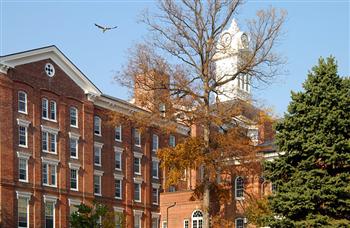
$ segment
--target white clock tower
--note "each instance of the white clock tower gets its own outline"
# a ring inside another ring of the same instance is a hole
[[[217,81],[224,81],[231,77],[237,70],[238,64],[240,60],[239,56],[241,52],[248,51],[248,37],[245,33],[240,31],[235,20],[232,21],[230,28],[222,32],[217,47],[218,52],[215,56],[216,76]],[[230,81],[222,86],[219,90],[219,94],[217,98],[222,102],[238,99],[242,100],[246,100],[250,99],[251,94],[250,79],[248,75],[240,75],[234,80]]]

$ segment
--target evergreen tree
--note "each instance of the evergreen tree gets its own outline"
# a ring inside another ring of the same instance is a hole
[[[269,226],[274,227],[350,227],[350,92],[350,82],[349,78],[340,77],[337,72],[337,65],[333,56],[326,59],[321,58],[318,65],[313,68],[304,84],[302,92],[292,92],[292,100],[284,117],[276,126],[277,133],[276,140],[279,150],[285,152],[284,155],[272,162],[266,163],[266,175],[277,187],[277,191],[270,199],[270,204],[275,216],[270,219]]]

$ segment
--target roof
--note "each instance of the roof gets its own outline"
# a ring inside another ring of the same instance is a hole
[[[45,47],[34,49],[2,56],[0,56],[0,65],[5,66],[8,68],[13,68],[19,65],[25,64],[42,60],[46,59],[50,59],[56,63],[73,81],[83,89],[86,94],[90,93],[96,95],[101,95],[102,93],[89,79],[79,68],[74,65],[70,59],[66,56],[54,45],[50,45]]]

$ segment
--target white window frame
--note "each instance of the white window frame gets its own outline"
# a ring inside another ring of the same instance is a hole
[[[163,221],[162,224],[162,228],[167,228],[167,221]]]
[[[27,105],[28,102],[27,97],[27,93],[23,91],[18,91],[18,112],[24,114],[28,114],[28,110]],[[25,109],[24,111],[20,110],[20,103],[24,103],[24,107]],[[24,101],[20,100],[20,94],[24,94]]]
[[[160,228],[159,227],[160,223],[159,225],[160,217],[160,213],[152,212],[151,211],[152,222],[152,228]],[[154,221],[156,221],[155,227],[153,225],[154,225],[153,222]]]
[[[159,159],[154,157],[152,157],[152,170],[151,168],[152,174],[152,178],[157,179],[159,179]],[[153,174],[154,167],[156,167],[156,170],[157,174],[155,177]],[[156,166],[155,165],[156,163]]]
[[[44,183],[43,171],[43,169],[41,173],[42,175],[42,185],[44,186],[53,187],[57,187],[58,178],[57,177],[57,168],[59,161],[55,159],[43,157],[41,157],[42,161],[42,170],[44,165],[45,165],[48,167],[46,168],[47,172],[47,182],[49,183]],[[52,181],[52,173],[50,167],[52,167],[53,166],[55,170],[55,182],[54,184],[50,184],[50,180]],[[51,178],[49,178],[50,176]]]
[[[182,227],[186,228],[190,228],[190,220],[188,219],[184,219],[184,223],[183,224],[184,226]]]
[[[240,218],[236,218],[235,221],[235,228],[244,228],[245,227],[244,223],[245,225],[245,218],[239,217]],[[242,227],[240,227],[242,226],[238,227],[238,221],[242,221],[243,225]]]
[[[103,145],[102,143],[94,142],[94,161],[94,165],[100,167],[102,166],[102,149]],[[99,163],[95,163],[95,154],[96,150],[95,149],[98,149],[99,159]]]
[[[122,207],[118,207],[114,206],[113,209],[115,214],[115,222],[116,228],[119,228],[123,226],[124,210]],[[117,221],[117,217],[116,215],[118,215],[118,216],[121,215],[122,217],[122,221],[120,221],[120,219],[119,217]],[[121,224],[119,223],[121,222]]]
[[[29,211],[29,202],[31,198],[31,196],[32,194],[28,192],[24,192],[16,191],[17,199],[17,209],[18,209],[18,205],[18,201],[20,198],[25,200],[27,205],[27,211],[26,215],[27,219],[27,227],[21,227],[19,226],[17,227],[22,228],[26,228],[30,226],[29,221],[30,214]],[[17,225],[18,225],[19,221],[19,210],[18,210],[17,211]]]
[[[79,191],[79,173],[80,165],[78,164],[73,163],[69,163],[70,173],[70,189],[74,191]],[[73,169],[76,173],[76,188],[72,188],[71,185],[72,175],[72,171]]]
[[[79,155],[78,156],[79,152],[79,143],[80,135],[72,132],[69,132],[69,146],[70,158],[77,159],[78,159]],[[71,145],[71,140],[74,140],[75,142],[75,144],[76,156],[72,156]]]
[[[134,128],[133,137],[134,141],[134,145],[137,147],[141,147],[141,132],[138,130],[140,129]],[[135,142],[139,141],[138,142],[138,143]],[[136,140],[137,139],[139,140]]]
[[[28,128],[31,122],[26,120],[21,119],[17,119],[18,129],[18,145],[19,147],[28,148]],[[21,127],[24,128],[25,140],[25,144],[20,144],[20,129]]]
[[[49,103],[49,119],[52,121],[56,122],[57,120],[57,105],[56,101],[52,100],[50,100]],[[54,117],[53,119],[52,117],[52,113]]]
[[[122,142],[122,125],[119,125],[115,127],[115,141],[120,142]],[[120,138],[117,138],[117,132],[119,132]]]
[[[235,179],[235,199],[238,200],[244,200],[244,178],[241,176],[237,176]],[[242,179],[243,184],[243,188],[239,188],[238,190],[237,186],[237,183],[239,179]],[[238,196],[238,191],[242,191],[242,196]]]
[[[159,189],[160,185],[158,184],[152,183],[152,198],[151,196],[152,200],[152,204],[155,205],[159,205]],[[155,203],[153,200],[153,190],[156,190],[157,194],[157,198],[156,196],[157,201]]]
[[[94,132],[94,135],[101,136],[102,136],[102,131],[101,133],[102,127],[102,121],[100,117],[96,115],[94,117],[94,130],[93,128]],[[96,126],[98,129],[98,133],[96,133]]]
[[[102,177],[104,172],[99,170],[94,170],[94,177],[97,176],[99,181],[99,193],[95,193],[95,178],[93,179],[94,195],[98,196],[102,196]]]
[[[54,128],[42,125],[41,126],[41,132],[42,130],[41,138],[42,136],[41,141],[42,151],[46,153],[55,154],[59,153],[58,152],[57,148],[58,142],[57,137],[59,130],[59,129]],[[43,134],[46,134],[46,140],[47,150],[44,150],[43,147]],[[54,151],[52,151],[52,147],[51,143],[53,142],[55,143],[54,147]],[[55,139],[52,142],[52,137]],[[52,136],[51,138],[50,135]]]
[[[133,162],[134,174],[137,175],[143,175],[141,174],[142,172],[142,155],[141,157],[137,156],[134,155],[134,164]],[[135,162],[137,158],[138,162],[138,170],[135,169]]]
[[[49,120],[49,102],[47,98],[42,98],[41,103],[41,115],[42,119]],[[44,110],[46,110],[46,116],[44,116]]]
[[[18,180],[21,182],[28,182],[28,161],[31,156],[30,154],[25,153],[21,152],[17,152],[18,162]],[[20,179],[20,160],[24,160],[25,161],[26,169],[26,178],[24,179]]]
[[[55,228],[55,224],[56,218],[55,219],[56,209],[57,197],[55,196],[51,196],[46,195],[42,196],[44,197],[44,220],[46,224],[46,204],[50,203],[51,205],[52,203],[53,209],[53,227]]]
[[[115,166],[115,170],[120,171],[122,171],[123,165],[123,149],[119,147],[116,147],[115,145],[114,150],[115,154],[114,158],[115,162],[114,168]],[[120,160],[119,159],[120,168],[118,168],[116,167],[117,161],[117,156],[119,156]]]
[[[69,211],[70,216],[72,213],[75,213],[70,209],[73,208],[75,206],[79,206],[81,203],[81,201],[77,199],[68,198],[70,199],[68,199]],[[74,210],[76,211],[79,209],[77,208]]]
[[[143,211],[137,210],[133,210],[134,213],[134,228],[142,228],[142,219]],[[135,220],[136,222],[136,218],[139,224],[139,226],[135,226],[136,225]]]
[[[159,136],[155,134],[153,134],[152,137],[152,151],[155,152],[158,150],[159,146]]]
[[[78,109],[75,107],[71,106],[69,109],[70,121],[70,127],[78,128]],[[72,117],[76,119],[75,120],[76,124],[74,125],[72,125]],[[72,110],[75,110],[75,116],[72,116]]]
[[[203,216],[203,212],[201,210],[195,209],[197,210],[194,210],[191,217],[192,221],[192,228],[199,228],[199,222],[202,221],[202,226],[203,224],[203,218],[204,220]],[[202,217],[194,217],[194,215],[198,210],[201,214],[202,212]],[[194,223],[196,220],[196,225],[194,225]]]
[[[115,193],[114,195],[116,199],[122,199],[123,197],[123,178],[115,175],[114,174],[115,178]],[[119,181],[120,183],[120,196],[116,196],[117,189],[116,186],[116,182]]]
[[[169,138],[169,146],[174,147],[176,146],[176,137],[174,135],[170,135]],[[173,140],[174,143],[172,145],[172,138]]]
[[[142,190],[142,183],[136,182],[134,180],[134,193],[133,198],[134,196],[134,201],[140,203],[142,202],[142,192],[141,194]],[[136,189],[136,185],[137,185],[139,190],[138,194],[138,198],[140,199],[135,199]]]

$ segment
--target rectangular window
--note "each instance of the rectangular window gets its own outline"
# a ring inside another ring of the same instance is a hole
[[[134,228],[141,228],[141,216],[139,215],[134,215]]]
[[[19,129],[19,146],[23,147],[27,147],[27,127],[23,126],[20,125],[18,129]]]
[[[45,228],[53,228],[55,227],[54,220],[55,220],[54,217],[55,207],[54,209],[55,205],[54,202],[46,202],[45,205]]]
[[[152,203],[156,205],[158,205],[158,196],[159,198],[158,193],[158,188],[152,188]]]
[[[70,187],[72,190],[76,190],[77,192],[78,188],[78,170],[76,169],[70,169]]]
[[[117,170],[121,170],[122,168],[122,153],[118,152],[115,152],[115,169]]]
[[[235,221],[235,227],[238,228],[244,228],[244,219],[242,218],[237,218]]]
[[[18,163],[19,161],[19,180],[22,181],[27,182],[28,180],[27,172],[28,168],[28,164],[27,159],[23,158],[19,158]]]
[[[97,166],[101,166],[101,147],[95,146],[94,149],[94,164]]]
[[[115,198],[120,199],[122,199],[122,180],[118,179],[115,179]]]
[[[94,133],[95,135],[99,135],[100,137],[101,133],[101,118],[97,116],[94,116]]]
[[[56,180],[57,170],[57,166],[53,164],[43,163],[42,166],[42,179],[43,185],[54,187],[56,187]]]
[[[141,147],[141,134],[139,130],[138,129],[134,129],[134,142],[135,146],[140,147]]]
[[[27,114],[27,94],[25,92],[21,91],[19,91],[18,94],[18,111],[21,113]]]
[[[162,228],[167,228],[167,221],[163,221],[162,226]]]
[[[158,223],[158,218],[152,218],[152,228],[158,228],[159,227],[158,225],[159,221]]]
[[[176,139],[174,135],[170,135],[169,138],[169,144],[171,147],[175,147],[176,145]]]
[[[52,120],[56,120],[56,102],[54,101],[50,101],[50,119]]]
[[[137,202],[141,202],[141,184],[137,183],[134,183],[134,200]]]
[[[74,138],[70,138],[70,154],[71,158],[78,158],[78,140]]]
[[[45,98],[43,98],[42,101],[42,118],[48,119],[48,100]]]
[[[94,175],[94,194],[97,195],[101,195],[101,176],[97,175]]]
[[[26,228],[29,227],[29,210],[28,199],[23,197],[19,197],[18,200],[18,206],[17,204],[18,210],[18,227],[22,228]]]
[[[141,159],[137,157],[134,157],[134,173],[138,175],[141,175]]]
[[[189,221],[190,220],[186,219],[184,221],[184,228],[189,228]]]
[[[78,112],[76,108],[74,107],[70,107],[70,126],[74,127],[78,127]]]
[[[115,225],[116,228],[120,228],[124,227],[123,224],[124,217],[123,212],[115,212],[115,223],[116,227]]]
[[[156,179],[160,178],[159,177],[158,175],[159,171],[159,162],[157,161],[152,161],[152,177]]]
[[[153,134],[152,139],[152,151],[157,151],[158,149],[159,140],[158,135]]]
[[[55,153],[56,155],[57,147],[57,136],[58,135],[43,131],[42,134],[42,151],[51,153]]]
[[[120,125],[116,127],[115,130],[115,140],[121,142],[122,140],[122,126]]]

